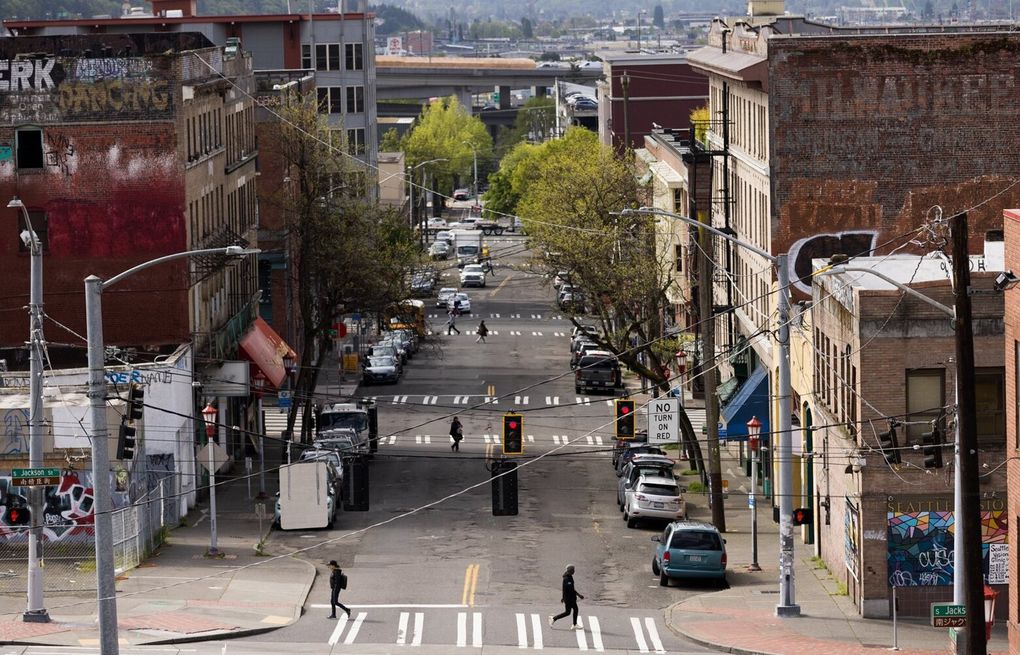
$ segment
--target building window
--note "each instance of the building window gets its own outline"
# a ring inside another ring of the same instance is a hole
[[[907,420],[911,422],[927,422],[935,420],[942,416],[945,403],[945,369],[918,369],[908,370],[906,380]],[[907,443],[901,445],[920,443],[922,434],[930,431],[930,427],[925,423],[907,425]]]
[[[1002,443],[1005,436],[1005,401],[1004,370],[1000,368],[985,368],[976,370],[975,379],[975,385],[977,424],[977,438],[980,443],[998,445]]]
[[[310,44],[302,44],[301,49],[301,65],[303,69],[312,69],[312,63],[311,48]]]
[[[319,113],[327,113],[329,101],[329,90],[325,87],[319,87],[316,89],[317,97],[317,107]]]
[[[675,271],[679,273],[683,273],[683,245],[674,245],[675,254]]]
[[[35,232],[42,246],[43,250],[48,250],[48,220],[45,212],[37,210],[28,210],[29,218],[31,222],[32,228]],[[22,232],[28,231],[28,227],[25,222],[24,214],[18,209],[18,235],[19,251],[24,252],[30,252],[29,246],[25,244],[21,237]]]
[[[347,129],[348,151],[353,155],[364,154],[365,150],[365,132],[364,128]]]
[[[364,66],[363,63],[363,49],[361,43],[353,43],[349,44],[346,44],[346,61],[345,66],[346,70],[362,70]]]
[[[346,88],[346,111],[349,113],[360,113],[364,112],[364,86],[350,86]]]
[[[340,58],[340,43],[328,43],[326,44],[316,44],[315,49],[315,69],[321,71],[327,71],[340,70],[341,63]]]
[[[20,129],[16,131],[16,161],[18,169],[42,169],[44,164],[42,130],[35,128],[30,129]]]

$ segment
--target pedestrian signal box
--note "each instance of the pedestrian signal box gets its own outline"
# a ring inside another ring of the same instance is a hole
[[[523,454],[523,422],[522,415],[513,413],[504,414],[503,421],[502,444],[502,453],[505,455],[518,455]]]
[[[634,438],[635,434],[635,400],[616,399],[615,404],[615,435],[618,440],[630,440]]]
[[[809,508],[798,508],[793,511],[792,521],[794,525],[811,525],[813,522],[813,511]]]

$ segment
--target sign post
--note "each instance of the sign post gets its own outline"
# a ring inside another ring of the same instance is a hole
[[[676,442],[680,447],[679,412],[679,399],[675,397],[664,397],[650,400],[647,407],[647,425],[648,443],[667,443]]]
[[[931,604],[931,622],[933,627],[940,628],[963,628],[967,627],[966,605],[947,602],[937,602]]]
[[[12,486],[52,486],[60,484],[61,469],[54,467],[48,467],[44,468],[12,468]]]

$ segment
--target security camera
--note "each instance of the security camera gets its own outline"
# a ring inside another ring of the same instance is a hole
[[[1011,271],[1004,271],[997,275],[994,281],[994,289],[997,291],[1003,292],[1014,288],[1020,281],[1020,279]]]

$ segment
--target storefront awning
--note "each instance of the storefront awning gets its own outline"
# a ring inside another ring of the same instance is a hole
[[[286,370],[283,363],[284,356],[289,356],[296,360],[298,356],[269,325],[261,318],[256,318],[251,327],[241,340],[239,345],[240,357],[251,362],[253,367],[253,373],[260,372],[273,387],[278,389],[286,378]]]
[[[768,378],[768,370],[759,365],[724,406],[721,413],[727,430],[727,438],[734,439],[747,438],[747,423],[754,415],[762,422],[761,433],[765,442],[769,430],[770,402]]]

